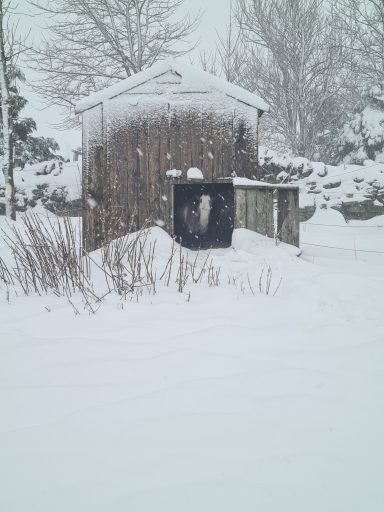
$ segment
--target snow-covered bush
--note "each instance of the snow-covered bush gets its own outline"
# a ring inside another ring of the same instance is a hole
[[[62,161],[62,157],[57,154],[60,148],[57,142],[52,137],[34,137],[29,135],[22,140],[17,140],[15,146],[15,162],[18,166],[23,167],[27,164],[34,164],[34,163],[47,161],[55,158]]]
[[[339,150],[341,160],[347,163],[354,163],[361,164],[368,159],[375,161],[384,162],[384,83],[380,83],[364,92],[359,110],[355,113],[350,121],[345,125],[340,138]]]

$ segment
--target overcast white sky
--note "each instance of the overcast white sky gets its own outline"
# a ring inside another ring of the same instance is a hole
[[[29,104],[23,112],[23,116],[31,116],[37,121],[37,135],[52,136],[60,143],[62,153],[68,154],[72,148],[81,144],[81,136],[80,132],[72,130],[60,131],[53,128],[52,125],[57,125],[60,121],[60,113],[58,109],[54,108],[44,108],[44,102],[29,90],[22,90],[29,101]],[[195,14],[200,8],[202,11],[202,17],[201,24],[196,34],[200,41],[199,49],[209,49],[213,47],[216,39],[216,30],[220,31],[224,30],[229,18],[230,0],[185,0],[183,11]],[[37,12],[30,5],[28,0],[21,0],[19,3],[19,10],[26,14],[22,16],[22,23],[27,28],[31,28],[31,34],[35,41],[39,39],[41,32],[41,26],[43,22],[42,18],[27,16],[33,12]],[[27,69],[23,69],[28,78],[32,78]]]

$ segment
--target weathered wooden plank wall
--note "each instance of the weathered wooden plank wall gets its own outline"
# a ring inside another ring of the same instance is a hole
[[[270,237],[274,237],[273,195],[273,188],[239,186],[235,186],[235,228],[246,228]]]
[[[291,189],[280,188],[282,189],[278,189],[278,205],[277,228],[277,236],[282,241],[299,247],[300,222],[299,219],[299,188]]]
[[[235,186],[235,228],[246,228],[267,236],[273,238],[275,234],[273,202],[274,186],[269,186],[265,187],[261,186]],[[276,189],[278,200],[278,210],[276,232],[276,237],[283,242],[299,247],[299,189],[295,187],[289,188],[280,188],[276,185]]]
[[[235,187],[235,221],[234,226],[236,229],[241,228],[247,228],[247,188]]]
[[[255,231],[266,236],[274,238],[274,223],[273,200],[273,189],[269,188],[257,188],[255,195],[256,205],[255,222],[256,226]]]
[[[132,107],[132,111],[121,112],[117,119],[109,120],[106,110],[102,116],[102,132],[97,134],[99,142],[84,148],[89,172],[84,173],[84,237],[86,250],[92,250],[109,240],[125,234],[131,229],[137,229],[146,222],[164,222],[166,230],[172,232],[172,213],[170,191],[165,174],[168,169],[178,169],[185,172],[192,167],[200,167],[206,180],[211,181],[230,176],[234,170],[238,175],[250,178],[258,178],[259,172],[257,158],[257,130],[235,116],[222,116],[196,109],[179,109],[175,106],[165,104],[152,110],[140,111],[140,107]],[[97,207],[92,209],[86,199],[89,195],[97,201]],[[88,130],[94,130],[88,122]]]

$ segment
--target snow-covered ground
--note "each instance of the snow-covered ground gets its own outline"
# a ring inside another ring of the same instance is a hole
[[[190,296],[159,285],[157,295],[143,296],[138,303],[121,301],[110,295],[95,315],[76,315],[65,299],[52,296],[7,298],[4,288],[0,291],[0,510],[6,512],[151,512],[155,511],[178,512],[257,512],[381,512],[384,508],[384,411],[384,328],[383,301],[384,277],[384,217],[346,224],[339,213],[320,209],[302,228],[302,255],[298,258],[294,250],[241,230],[235,233],[234,248],[212,251],[214,263],[222,268],[222,284],[218,287],[192,285]],[[282,280],[275,296],[259,292],[258,280],[262,269],[272,267],[272,292]],[[164,249],[170,240],[156,227],[152,235]],[[236,286],[227,282],[229,275],[236,279]],[[4,247],[0,246],[0,256],[6,256]],[[248,287],[248,275],[254,292]]]

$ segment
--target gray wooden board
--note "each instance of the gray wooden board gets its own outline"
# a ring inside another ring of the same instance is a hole
[[[256,227],[255,229],[258,233],[272,237],[274,236],[274,230],[273,207],[273,190],[269,189],[261,188],[256,188],[255,190],[257,215],[256,216]]]
[[[247,224],[247,190],[239,188],[235,188],[235,228],[246,228]]]
[[[245,227],[250,230],[259,232],[260,234],[259,228],[260,230],[259,222],[260,214],[258,206],[258,189],[248,189],[244,192],[246,192],[246,225]]]
[[[278,189],[278,221],[277,230],[278,236],[281,241],[299,247],[299,193],[298,189],[294,190],[290,189]]]

